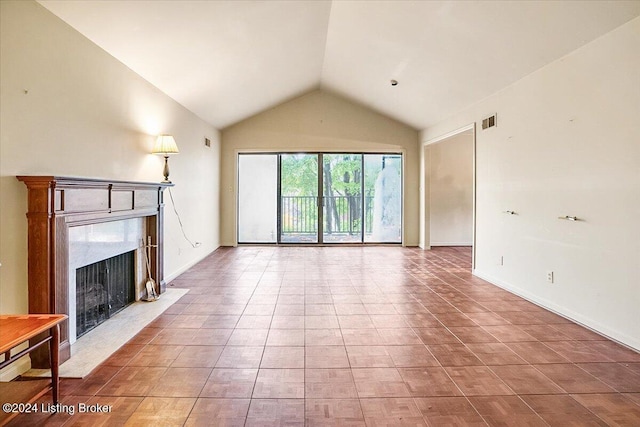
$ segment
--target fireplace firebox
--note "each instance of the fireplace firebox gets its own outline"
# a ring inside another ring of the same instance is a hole
[[[79,337],[99,325],[124,308],[135,301],[135,250],[87,265],[76,270],[76,336]]]

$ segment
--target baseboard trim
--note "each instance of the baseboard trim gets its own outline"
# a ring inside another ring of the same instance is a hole
[[[474,269],[472,274],[516,295],[521,297],[530,302],[578,324],[604,337],[636,351],[640,351],[640,342],[638,339],[612,329],[581,314],[522,289],[512,284],[496,278],[477,269]]]
[[[168,283],[176,278],[198,263],[200,262],[220,248],[222,246],[217,246],[216,248],[201,257],[194,260],[182,266],[175,271],[165,276],[165,282]]]

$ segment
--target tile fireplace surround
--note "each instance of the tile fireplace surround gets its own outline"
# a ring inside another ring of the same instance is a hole
[[[171,184],[50,176],[17,176],[28,187],[28,267],[29,313],[50,313],[74,315],[75,297],[72,286],[75,282],[75,269],[83,264],[81,258],[91,257],[99,259],[101,253],[115,254],[123,244],[134,249],[141,246],[140,240],[148,235],[156,247],[151,250],[151,274],[159,285],[161,294],[167,288],[163,278],[163,191]],[[68,361],[71,351],[70,347],[75,339],[75,329],[73,322],[67,321],[61,325],[60,348],[60,362]],[[32,368],[48,368],[47,351],[32,352]],[[137,283],[145,278],[144,271],[138,267]],[[89,235],[92,230],[102,231],[98,237]],[[138,266],[143,260],[138,253]],[[138,288],[136,295],[141,294]]]

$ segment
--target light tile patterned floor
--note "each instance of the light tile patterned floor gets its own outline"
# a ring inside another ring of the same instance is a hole
[[[12,426],[73,425],[333,426],[552,425],[640,425],[640,355],[471,275],[469,248],[436,248],[430,251],[391,247],[245,247],[220,249],[170,284],[191,291],[83,380],[62,380],[63,404],[83,402],[114,405],[110,414],[34,414],[14,419]]]

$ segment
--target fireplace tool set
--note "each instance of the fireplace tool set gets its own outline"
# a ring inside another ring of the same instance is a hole
[[[159,296],[156,290],[156,281],[152,278],[151,269],[151,248],[158,246],[156,245],[151,245],[151,236],[148,235],[146,245],[143,238],[144,255],[146,260],[147,274],[147,280],[145,285],[147,293],[147,297],[142,299],[145,301],[150,301],[148,302],[156,301],[159,297]]]

